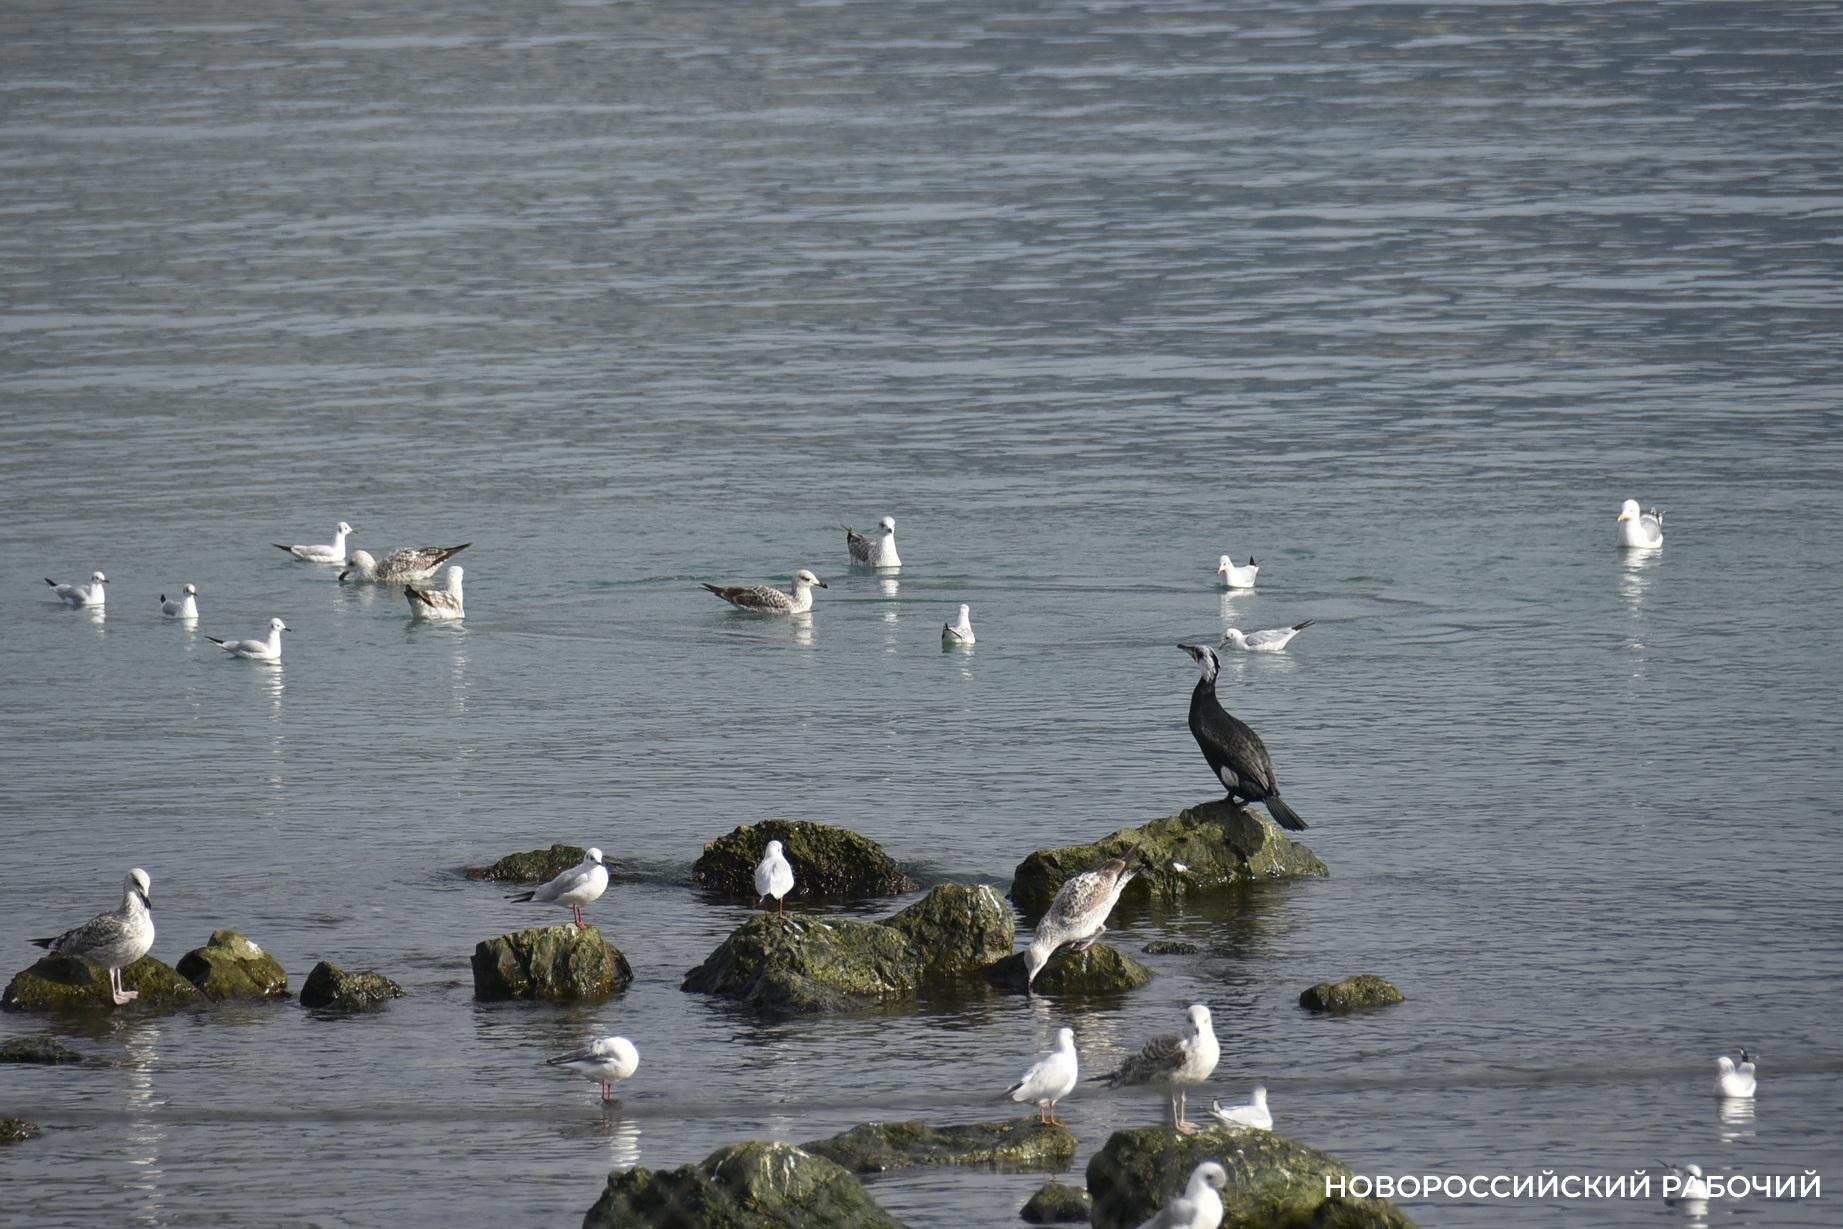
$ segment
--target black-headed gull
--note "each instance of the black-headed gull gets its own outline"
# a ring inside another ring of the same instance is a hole
[[[348,523],[342,521],[337,524],[334,542],[330,544],[296,545],[271,544],[300,560],[317,563],[342,564],[347,563],[346,538],[355,531]]]
[[[1725,1055],[1717,1058],[1718,1074],[1715,1089],[1717,1096],[1724,1099],[1750,1099],[1754,1097],[1756,1088],[1755,1064],[1749,1052],[1743,1048],[1740,1052],[1740,1060],[1738,1064]]]
[[[962,603],[958,609],[956,620],[943,625],[942,639],[944,644],[958,644],[971,645],[975,643],[975,636],[970,620],[970,606]]]
[[[291,630],[281,618],[272,618],[269,623],[269,632],[266,639],[225,640],[209,636],[205,638],[233,655],[251,660],[266,661],[279,661],[281,656],[281,632]]]
[[[618,1081],[631,1077],[637,1069],[639,1058],[636,1047],[625,1037],[611,1036],[596,1041],[581,1050],[546,1060],[547,1065],[561,1067],[600,1084],[602,1101],[609,1102],[615,1100],[613,1085]]]
[[[1078,1060],[1072,1028],[1064,1027],[1058,1030],[1056,1047],[1030,1067],[1019,1081],[1005,1091],[1012,1101],[1038,1106],[1040,1124],[1063,1125],[1055,1115],[1055,1105],[1073,1091],[1079,1079]]]
[[[1212,1102],[1212,1115],[1225,1124],[1253,1127],[1263,1130],[1272,1130],[1273,1118],[1268,1106],[1267,1092],[1264,1086],[1256,1085],[1252,1091],[1251,1100],[1247,1103],[1223,1107],[1219,1100]]]
[[[767,845],[763,856],[754,871],[754,885],[758,901],[771,897],[775,899],[777,913],[784,913],[784,896],[793,889],[795,880],[791,865],[784,855],[782,842],[772,839]]]
[[[582,906],[600,898],[608,887],[609,877],[601,849],[589,848],[582,861],[533,890],[509,895],[507,899],[518,902],[531,902],[553,904],[570,908],[576,925],[582,929],[589,929],[582,913]]]
[[[1250,589],[1254,587],[1259,568],[1251,555],[1246,565],[1237,567],[1227,553],[1219,557],[1217,574],[1223,577],[1227,588]]]
[[[86,584],[61,584],[51,578],[45,578],[45,582],[53,588],[55,596],[62,602],[73,607],[87,607],[104,606],[106,602],[105,587],[109,581],[101,571],[91,573],[90,582]]]
[[[1217,648],[1231,645],[1243,651],[1258,652],[1278,652],[1283,650],[1298,633],[1313,624],[1315,620],[1307,619],[1288,628],[1259,630],[1244,634],[1239,628],[1231,627],[1225,630]]]
[[[1224,1215],[1224,1206],[1217,1192],[1227,1184],[1227,1175],[1222,1165],[1213,1161],[1204,1161],[1193,1170],[1183,1194],[1171,1200],[1152,1218],[1142,1223],[1139,1229],[1219,1229]]]
[[[161,594],[161,611],[164,616],[185,619],[195,619],[199,616],[196,596],[197,590],[193,584],[187,583],[183,588],[179,598],[168,598],[166,594]]]
[[[113,1001],[118,1005],[125,1005],[138,997],[138,992],[124,989],[121,980],[121,970],[147,954],[153,944],[155,929],[151,913],[150,878],[142,868],[133,868],[125,876],[123,901],[118,908],[95,916],[79,926],[54,937],[31,940],[36,945],[49,950],[52,954],[75,959],[94,969],[108,971]]]

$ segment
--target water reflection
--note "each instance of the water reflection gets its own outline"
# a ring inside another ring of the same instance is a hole
[[[1661,553],[1649,551],[1623,551],[1621,555],[1620,592],[1630,614],[1635,617],[1642,613],[1642,606],[1655,580],[1656,571],[1661,561]]]
[[[808,647],[812,646],[815,642],[813,621],[810,613],[790,616],[795,643]]]
[[[627,1117],[619,1102],[601,1102],[597,1101],[594,1119],[572,1121],[559,1132],[566,1139],[593,1138],[606,1140],[608,1165],[613,1171],[624,1172],[639,1164],[641,1127],[638,1121]]]
[[[166,1102],[156,1094],[155,1080],[161,1027],[152,1020],[122,1018],[116,1026],[124,1047],[126,1160],[132,1168],[124,1175],[128,1188],[136,1192],[134,1218],[137,1223],[160,1224],[166,1221],[162,1191],[165,1174],[159,1158],[165,1131],[157,1114]]]
[[[1755,1105],[1752,1099],[1744,1100],[1724,1100],[1720,1102],[1720,1137],[1724,1143],[1732,1143],[1742,1139],[1751,1138],[1755,1135]]]
[[[891,599],[897,597],[899,589],[899,582],[894,576],[879,576],[877,583],[881,596]]]

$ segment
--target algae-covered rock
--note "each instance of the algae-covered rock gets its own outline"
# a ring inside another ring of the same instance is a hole
[[[1332,1157],[1267,1130],[1214,1125],[1188,1137],[1165,1128],[1118,1131],[1089,1161],[1086,1173],[1094,1229],[1131,1229],[1151,1217],[1159,1207],[1183,1190],[1194,1167],[1207,1159],[1220,1162],[1229,1180],[1222,1192],[1225,1225],[1259,1226],[1263,1229],[1411,1229],[1412,1221],[1386,1200],[1325,1197],[1327,1176],[1350,1176],[1352,1172]]]
[[[1401,1003],[1406,999],[1398,989],[1381,977],[1371,974],[1363,974],[1336,982],[1321,982],[1301,993],[1299,1000],[1301,1006],[1310,1010],[1328,1012],[1346,1012]]]
[[[1037,993],[1061,995],[1102,994],[1126,991],[1145,985],[1152,977],[1151,970],[1107,944],[1097,942],[1080,953],[1065,946],[1054,953],[1035,979],[1034,988]],[[992,984],[1021,993],[1026,992],[1026,969],[1023,952],[1016,952],[987,967],[984,974]]]
[[[921,984],[921,965],[906,935],[879,923],[805,916],[760,914],[745,922],[697,968],[689,972],[681,989],[730,997],[768,1014],[803,1014],[859,1008],[887,999],[912,997]]]
[[[751,1141],[719,1149],[700,1163],[668,1171],[654,1171],[641,1167],[610,1175],[603,1193],[584,1217],[583,1229],[901,1229],[901,1225],[873,1202],[858,1180],[841,1166],[786,1143]]]
[[[1089,1223],[1092,1201],[1084,1189],[1048,1180],[1025,1204],[1020,1213],[1021,1219],[1032,1224],[1078,1223],[1085,1225]]]
[[[1073,1134],[1063,1126],[1041,1123],[1034,1116],[993,1123],[954,1125],[936,1128],[917,1121],[861,1124],[839,1135],[801,1145],[805,1151],[831,1160],[859,1174],[922,1166],[954,1166],[975,1165],[1019,1169],[1065,1168],[1075,1155],[1077,1141]]]
[[[401,997],[403,991],[394,981],[373,971],[346,972],[330,962],[322,961],[314,966],[302,986],[299,998],[303,1007],[349,1013],[373,1010],[392,998]]]
[[[582,862],[586,855],[586,847],[557,843],[547,848],[505,855],[490,866],[467,868],[465,874],[469,879],[522,883],[541,883]]]
[[[1156,940],[1143,945],[1142,952],[1151,955],[1197,955],[1202,951],[1198,945],[1184,941]]]
[[[633,981],[632,969],[623,954],[604,939],[597,928],[582,929],[568,922],[513,932],[478,943],[471,959],[476,999],[488,1000],[523,998],[554,1001],[603,999]]]
[[[794,898],[809,902],[858,900],[913,891],[917,886],[876,843],[847,829],[806,821],[772,819],[740,827],[706,845],[693,870],[694,881],[717,894],[738,899],[754,900],[753,873],[770,840],[780,840],[795,875]]]
[[[15,976],[0,996],[0,1007],[23,1011],[68,1011],[171,1010],[203,1003],[203,997],[196,988],[171,967],[147,955],[120,971],[124,988],[138,992],[140,997],[122,1008],[113,1003],[107,971],[94,971],[74,959],[49,954]]]
[[[251,940],[232,930],[220,929],[212,933],[207,944],[186,953],[177,964],[176,971],[187,978],[210,1000],[282,998],[288,995],[287,975],[278,961]]]
[[[1217,800],[1132,828],[1123,828],[1091,844],[1035,851],[1017,866],[1009,897],[1027,917],[1042,915],[1066,879],[1137,848],[1150,863],[1122,892],[1122,902],[1177,902],[1188,896],[1271,878],[1327,875],[1326,867],[1309,848],[1287,837],[1269,817]]]
[[[15,1143],[37,1137],[40,1133],[39,1127],[32,1123],[9,1116],[0,1116],[0,1145]]]
[[[82,1055],[51,1037],[13,1037],[0,1044],[0,1063],[56,1065],[83,1063]]]
[[[947,884],[936,887],[923,898],[882,923],[906,935],[920,956],[922,979],[933,983],[976,979],[987,965],[1010,954],[1015,940],[1015,913],[992,888],[986,885]]]

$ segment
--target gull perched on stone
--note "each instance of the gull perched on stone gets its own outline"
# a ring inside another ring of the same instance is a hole
[[[106,601],[105,587],[108,582],[106,576],[100,571],[92,572],[89,584],[61,584],[50,578],[45,578],[45,582],[54,589],[54,593],[60,601],[73,607],[87,607],[104,606]]]
[[[548,903],[570,908],[576,925],[581,929],[589,929],[580,907],[601,898],[608,886],[609,876],[601,849],[589,848],[582,862],[570,868],[533,890],[509,895],[507,899],[518,902]]]
[[[355,531],[348,523],[342,521],[337,524],[334,542],[330,544],[296,545],[271,544],[301,560],[318,563],[341,564],[347,563],[346,538]]]
[[[1623,503],[1618,519],[1618,545],[1622,548],[1647,549],[1659,549],[1663,546],[1662,513],[1654,508],[1647,512],[1641,512],[1638,500],[1628,499]]]
[[[442,590],[428,590],[406,587],[405,594],[413,617],[434,621],[460,619],[464,617],[463,587],[464,569],[458,565],[451,565],[446,574],[446,588]]]
[[[155,930],[151,913],[150,878],[142,868],[133,868],[125,875],[123,901],[117,909],[99,914],[77,927],[54,937],[31,940],[36,945],[49,950],[52,954],[75,959],[92,968],[108,972],[112,997],[115,1005],[125,1005],[138,997],[138,992],[124,989],[121,980],[121,970],[146,955],[153,943]]]
[[[1055,1115],[1055,1105],[1073,1090],[1078,1081],[1078,1060],[1072,1028],[1065,1027],[1058,1029],[1056,1047],[1030,1067],[1019,1081],[1005,1091],[1014,1102],[1037,1105],[1040,1123],[1062,1125]]]
[[[1205,1161],[1194,1169],[1183,1194],[1167,1203],[1154,1217],[1142,1223],[1139,1229],[1219,1229],[1224,1215],[1224,1206],[1217,1192],[1227,1184],[1227,1174],[1223,1167],[1215,1161]]]
[[[1189,1026],[1182,1034],[1155,1036],[1115,1071],[1095,1078],[1114,1087],[1152,1085],[1169,1089],[1173,1126],[1182,1133],[1194,1134],[1199,1128],[1186,1119],[1184,1114],[1187,1088],[1208,1080],[1219,1060],[1220,1052],[1208,1007],[1198,1003],[1187,1010]]]
[[[602,1102],[615,1101],[613,1083],[632,1076],[637,1069],[639,1058],[636,1047],[625,1037],[611,1036],[596,1041],[584,1048],[568,1054],[546,1060],[547,1064],[567,1069],[585,1078],[599,1082]]]
[[[1142,864],[1137,850],[1129,856],[1110,859],[1092,869],[1073,876],[1062,884],[1036,928],[1032,943],[1026,948],[1024,956],[1028,992],[1035,978],[1057,949],[1068,943],[1075,952],[1085,951],[1106,932],[1105,922],[1125,886],[1136,876]]]
[[[829,587],[808,569],[801,569],[793,574],[791,592],[770,586],[724,587],[704,583],[703,587],[732,605],[749,612],[776,615],[802,614],[810,611],[813,601],[812,589]]]
[[[1750,1099],[1754,1097],[1756,1087],[1755,1064],[1749,1052],[1743,1048],[1740,1052],[1740,1061],[1738,1065],[1725,1055],[1718,1057],[1718,1075],[1716,1083],[1716,1096],[1725,1099]]]
[[[1254,652],[1282,652],[1297,634],[1316,621],[1307,619],[1288,628],[1259,630],[1244,634],[1239,628],[1231,627],[1225,630],[1217,648],[1231,645],[1240,650]]]
[[[431,576],[452,556],[467,548],[471,542],[449,547],[400,548],[376,559],[367,551],[359,549],[352,552],[347,569],[338,576],[342,581],[356,574],[362,580],[383,584],[393,584],[425,579]]]
[[[269,623],[269,632],[266,639],[225,640],[207,635],[207,639],[235,656],[258,661],[279,661],[281,656],[281,632],[291,630],[281,618],[272,618]]]
[[[1250,589],[1254,587],[1259,568],[1254,558],[1250,556],[1246,565],[1237,567],[1227,553],[1219,557],[1217,574],[1223,576],[1225,585],[1229,588]]]
[[[881,518],[876,529],[869,535],[860,534],[848,526],[844,527],[851,561],[855,564],[884,568],[898,568],[902,565],[894,541],[895,523],[892,517],[886,516]]]
[[[193,584],[187,583],[182,589],[180,598],[170,600],[165,594],[161,594],[161,611],[164,616],[185,619],[195,619],[199,616],[196,596],[197,590]]]
[[[966,604],[961,604],[955,621],[944,624],[942,638],[944,644],[958,644],[971,645],[975,643],[974,633],[970,620],[970,607]]]
[[[1212,1115],[1225,1124],[1254,1127],[1263,1130],[1272,1130],[1273,1118],[1268,1106],[1265,1086],[1255,1085],[1250,1102],[1224,1107],[1218,1099],[1212,1103]]]
[[[770,840],[761,859],[754,871],[754,884],[758,902],[771,896],[776,900],[776,913],[784,913],[784,896],[792,890],[795,881],[792,866],[784,856],[782,841]]]

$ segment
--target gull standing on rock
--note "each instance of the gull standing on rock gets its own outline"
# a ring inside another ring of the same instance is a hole
[[[460,619],[464,617],[463,587],[464,569],[458,565],[452,565],[446,572],[446,590],[428,590],[406,587],[405,593],[412,617],[435,621]]]
[[[1158,1036],[1147,1042],[1140,1051],[1115,1071],[1095,1078],[1114,1087],[1151,1085],[1168,1087],[1174,1127],[1181,1133],[1194,1134],[1199,1128],[1184,1117],[1187,1087],[1205,1082],[1217,1066],[1220,1052],[1208,1007],[1197,1003],[1188,1009],[1189,1028],[1181,1034]]]
[[[1223,1107],[1218,1099],[1212,1103],[1212,1115],[1224,1124],[1252,1127],[1263,1130],[1272,1130],[1273,1118],[1267,1103],[1267,1092],[1264,1086],[1255,1085],[1250,1103]]]
[[[975,638],[970,619],[970,606],[962,603],[959,607],[956,621],[944,624],[942,638],[944,644],[955,644],[974,645]]]
[[[758,902],[771,896],[776,900],[776,913],[784,913],[784,897],[794,887],[794,877],[791,865],[784,856],[782,842],[772,839],[767,845],[764,854],[754,871],[754,884]]]
[[[1192,694],[1188,722],[1191,733],[1215,774],[1228,792],[1228,798],[1238,803],[1262,802],[1275,820],[1289,830],[1304,830],[1308,825],[1281,799],[1271,758],[1256,732],[1224,710],[1215,693],[1220,661],[1212,649],[1204,645],[1178,644],[1198,663],[1202,675]]]
[[[1078,1081],[1078,1060],[1072,1028],[1064,1027],[1058,1029],[1056,1047],[1029,1068],[1019,1081],[1005,1091],[1014,1102],[1036,1105],[1039,1109],[1039,1123],[1062,1126],[1055,1114],[1055,1105],[1072,1092]]]
[[[1258,652],[1278,652],[1283,650],[1298,633],[1313,624],[1315,620],[1307,619],[1288,628],[1260,630],[1244,634],[1239,628],[1231,627],[1225,630],[1217,648],[1231,645],[1243,651]]]
[[[1725,1055],[1718,1057],[1718,1077],[1716,1083],[1716,1096],[1725,1099],[1753,1099],[1756,1089],[1755,1064],[1749,1052],[1744,1048],[1739,1051],[1741,1060],[1738,1065]]]
[[[1223,1167],[1215,1161],[1205,1161],[1193,1170],[1184,1193],[1168,1203],[1151,1219],[1142,1223],[1139,1229],[1219,1229],[1224,1215],[1224,1206],[1217,1192],[1227,1184],[1227,1174]]]
[[[355,531],[348,523],[342,521],[337,524],[334,542],[330,544],[302,545],[271,544],[301,560],[318,563],[341,564],[347,562],[346,538]]]
[[[363,580],[381,584],[405,583],[429,578],[452,556],[467,548],[472,543],[464,543],[451,547],[403,548],[389,552],[379,560],[363,549],[353,551],[346,570],[341,572],[338,579],[342,581],[355,574]]]
[[[844,526],[849,554],[853,563],[881,568],[898,568],[902,565],[894,541],[895,523],[891,516],[882,517],[871,535],[859,534],[849,526]]]
[[[89,584],[61,584],[50,578],[45,578],[45,582],[54,589],[55,596],[62,602],[73,607],[100,607],[106,604],[105,586],[108,582],[106,576],[100,571],[92,572]]]
[[[791,592],[770,586],[734,587],[722,587],[704,583],[703,587],[732,605],[749,612],[776,615],[789,615],[806,613],[811,610],[813,600],[812,589],[829,587],[808,569],[801,569],[793,575]]]
[[[209,636],[205,637],[232,655],[252,660],[279,662],[281,655],[281,632],[291,630],[281,618],[272,618],[269,623],[269,632],[266,639],[225,640]]]
[[[613,1036],[598,1040],[581,1050],[546,1060],[547,1065],[561,1067],[600,1083],[601,1099],[604,1103],[615,1101],[613,1083],[632,1076],[637,1069],[639,1058],[636,1047],[625,1037]]]
[[[1659,549],[1663,546],[1662,513],[1656,509],[1641,513],[1640,506],[1636,500],[1628,499],[1623,503],[1618,519],[1618,545],[1622,548],[1647,549]]]
[[[506,899],[518,902],[548,903],[570,908],[576,925],[581,929],[589,928],[583,917],[581,907],[600,898],[608,887],[609,877],[601,849],[589,848],[582,862],[566,870],[534,890],[510,895]]]
[[[146,955],[152,946],[155,930],[151,913],[150,878],[142,868],[133,868],[125,876],[123,901],[117,909],[99,914],[78,927],[51,938],[36,939],[31,942],[57,955],[75,959],[96,970],[107,970],[114,1004],[123,1006],[138,997],[138,992],[124,989],[121,980],[121,970]]]
[[[1142,864],[1140,852],[1136,850],[1129,857],[1113,858],[1064,882],[1036,927],[1033,940],[1023,953],[1027,976],[1026,989],[1030,993],[1034,979],[1057,949],[1068,943],[1075,952],[1085,951],[1106,932],[1105,922],[1125,886],[1137,875]]]
[[[1240,589],[1251,589],[1255,587],[1256,575],[1260,569],[1251,555],[1246,566],[1237,567],[1226,553],[1219,557],[1217,574],[1223,576],[1225,585],[1229,588]]]
[[[188,583],[184,586],[178,599],[169,599],[165,594],[161,594],[161,611],[164,616],[195,620],[198,616],[198,608],[196,598],[197,589],[193,584]]]

